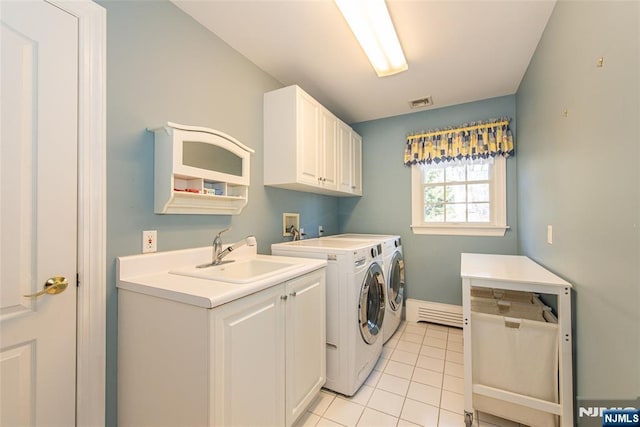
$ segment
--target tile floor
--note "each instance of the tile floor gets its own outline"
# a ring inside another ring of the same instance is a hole
[[[403,322],[394,335],[384,346],[381,357],[366,381],[354,396],[348,397],[323,389],[304,415],[296,422],[296,427],[316,426],[321,427],[341,426],[386,427],[411,427],[415,426],[436,427],[464,427],[463,409],[464,405],[463,392],[463,344],[462,329],[432,324]],[[475,426],[486,427],[518,427],[518,424],[486,414],[480,414]]]

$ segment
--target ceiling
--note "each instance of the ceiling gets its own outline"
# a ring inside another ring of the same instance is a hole
[[[552,11],[556,0],[468,0],[387,0],[388,8],[409,64],[408,71],[382,78],[377,76],[333,1],[327,0],[172,0],[175,4],[263,70],[285,85],[297,84],[345,122],[353,123],[512,94],[516,92]],[[431,96],[435,104],[418,110],[410,109],[409,101]]]

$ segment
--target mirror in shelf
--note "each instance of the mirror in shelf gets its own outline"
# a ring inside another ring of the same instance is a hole
[[[204,142],[194,141],[184,141],[182,147],[183,164],[192,167],[241,177],[243,173],[243,158],[223,147]]]

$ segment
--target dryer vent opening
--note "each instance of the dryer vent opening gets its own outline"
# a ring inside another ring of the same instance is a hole
[[[463,328],[462,315],[462,306],[457,305],[445,304],[414,299],[406,299],[406,320],[409,322],[417,322],[422,321],[449,326]]]

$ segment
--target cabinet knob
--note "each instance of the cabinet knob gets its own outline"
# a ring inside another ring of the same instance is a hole
[[[285,295],[281,295],[281,297],[279,297],[283,300],[286,300],[288,297],[286,294]]]
[[[295,291],[289,294],[289,295],[293,297],[295,297],[297,294],[297,292]]]

